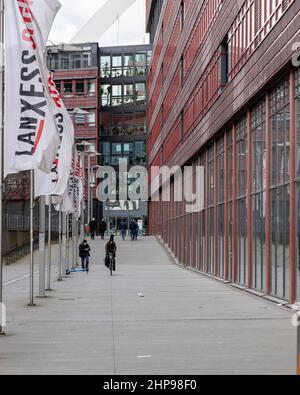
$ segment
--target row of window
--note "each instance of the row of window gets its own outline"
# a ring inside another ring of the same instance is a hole
[[[90,79],[80,79],[76,80],[65,80],[55,81],[56,86],[58,91],[62,97],[92,96],[96,96],[96,80]]]
[[[101,98],[101,107],[131,106],[133,105],[146,106],[146,83],[140,82],[142,83],[138,83],[111,85],[105,84],[101,86],[100,92]],[[65,98],[72,97],[96,97],[96,81],[91,79],[84,79],[86,80],[56,81],[56,87],[61,96]]]
[[[121,158],[126,158],[129,165],[145,165],[147,161],[146,156],[146,141],[136,141],[134,142],[122,142],[118,143],[104,142],[101,143],[101,153],[103,154],[102,161],[102,165],[106,165],[119,166],[119,162]]]
[[[75,126],[80,127],[96,127],[96,110],[87,110],[89,111],[81,110],[68,110],[70,116]]]
[[[213,102],[226,84],[240,69],[248,58],[278,21],[294,0],[245,0],[245,1],[226,38],[201,77],[194,91],[198,91],[198,95],[194,93],[184,108],[184,123],[186,134],[192,128],[194,123]],[[169,115],[174,99],[179,93],[187,77],[189,72],[197,57],[207,34],[221,8],[221,0],[205,0],[200,8],[198,17],[178,66],[175,71],[173,80],[166,92],[160,113],[164,115],[163,124]],[[160,74],[155,84],[149,103],[149,123],[161,94],[168,70],[171,59],[168,51],[174,51],[177,47],[179,19],[181,20],[181,31],[184,27],[185,9],[185,2],[183,1],[173,29],[177,34],[172,34],[160,71]],[[152,83],[152,79],[155,74],[159,58],[157,53],[160,53],[163,44],[164,28],[162,27],[160,38],[161,42],[157,42],[157,47],[154,51],[154,56],[148,79],[149,87]],[[157,137],[157,127],[160,122],[157,119],[152,130],[153,137],[152,146],[155,142]],[[208,69],[214,68],[209,74]]]
[[[48,54],[48,66],[49,70],[66,70],[77,69],[88,68],[92,67],[92,53],[87,51],[88,52],[74,52],[56,53],[52,53]]]
[[[100,116],[100,127],[102,136],[133,136],[142,135],[146,134],[146,113],[144,112],[120,113],[106,112],[101,111]]]
[[[125,54],[103,55],[100,58],[100,77],[104,78],[131,77],[138,76],[143,77],[146,75],[147,64],[148,66],[151,54],[150,52],[145,53],[141,51],[140,53],[130,54]]]
[[[112,85],[106,84],[101,85],[101,107],[106,107],[133,106],[133,105],[142,106],[146,106],[146,83],[142,82],[141,83],[119,84]]]
[[[192,215],[186,214],[185,205],[181,203],[151,203],[151,214],[152,233],[160,233],[182,263],[200,270],[257,290],[290,301],[291,277],[295,274],[297,285],[297,300],[300,301],[300,159],[300,69],[296,73],[295,109],[296,108],[295,160],[296,179],[291,180],[291,144],[290,133],[291,111],[289,78],[283,79],[269,94],[270,107],[267,112],[267,102],[265,97],[235,123],[234,127],[217,140],[195,160],[194,165],[204,166],[206,176],[205,207],[202,212]],[[297,224],[295,240],[290,238],[291,183],[296,182],[296,202]],[[291,247],[296,248],[295,272],[291,272]],[[270,131],[266,130],[267,122],[270,126]]]

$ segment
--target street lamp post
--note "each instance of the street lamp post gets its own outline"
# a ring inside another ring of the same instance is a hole
[[[97,183],[96,182],[95,169],[102,167],[98,165],[94,166],[91,169],[89,186],[91,190],[90,197],[90,204],[91,216],[90,214],[91,220],[94,216],[93,197],[93,188],[95,188]],[[94,155],[101,156],[103,155],[97,153]]]
[[[91,177],[92,174],[94,177],[94,169],[100,166],[98,165],[91,167],[91,158],[93,158],[97,156],[99,157],[103,156],[101,154],[97,152],[91,151],[92,152],[87,152],[88,156],[88,223],[90,223],[90,222],[93,217],[93,196],[92,187],[93,181]]]

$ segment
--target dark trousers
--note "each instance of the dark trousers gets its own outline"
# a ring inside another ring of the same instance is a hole
[[[95,239],[96,229],[91,229],[91,239],[94,240]]]
[[[89,258],[88,256],[86,257],[81,257],[82,265],[82,270],[86,270],[88,273],[89,269]]]

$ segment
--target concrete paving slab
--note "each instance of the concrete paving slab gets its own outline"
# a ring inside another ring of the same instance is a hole
[[[0,338],[0,374],[144,374],[294,374],[296,370],[296,331],[291,324],[292,312],[263,299],[174,265],[163,248],[154,237],[140,239],[137,243],[118,239],[117,272],[112,278],[103,263],[104,242],[98,239],[91,243],[92,248],[91,273],[74,273],[62,282],[56,282],[57,268],[56,251],[53,255],[53,291],[47,299],[36,299],[37,307],[28,309],[29,278],[25,278],[6,286],[3,291],[8,313],[8,336]],[[27,275],[29,271],[28,258],[4,270],[5,282]],[[37,290],[38,279],[36,275],[34,284]]]

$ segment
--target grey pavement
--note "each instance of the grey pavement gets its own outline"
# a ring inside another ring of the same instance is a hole
[[[28,308],[29,278],[24,278],[29,272],[28,257],[17,264],[4,269],[5,282],[4,295],[8,313],[8,335],[0,338],[0,374],[124,374],[172,374],[177,375],[194,374],[294,374],[296,370],[296,331],[291,324],[292,312],[265,300],[241,291],[175,265],[155,238],[149,237],[135,242],[118,240],[117,272],[112,278],[103,263],[104,242],[98,239],[91,243],[92,251],[91,270],[89,274],[77,273],[61,282],[56,282],[57,266],[53,268],[53,291],[47,299],[36,299],[37,307]],[[52,259],[56,260],[57,248],[56,246]]]

